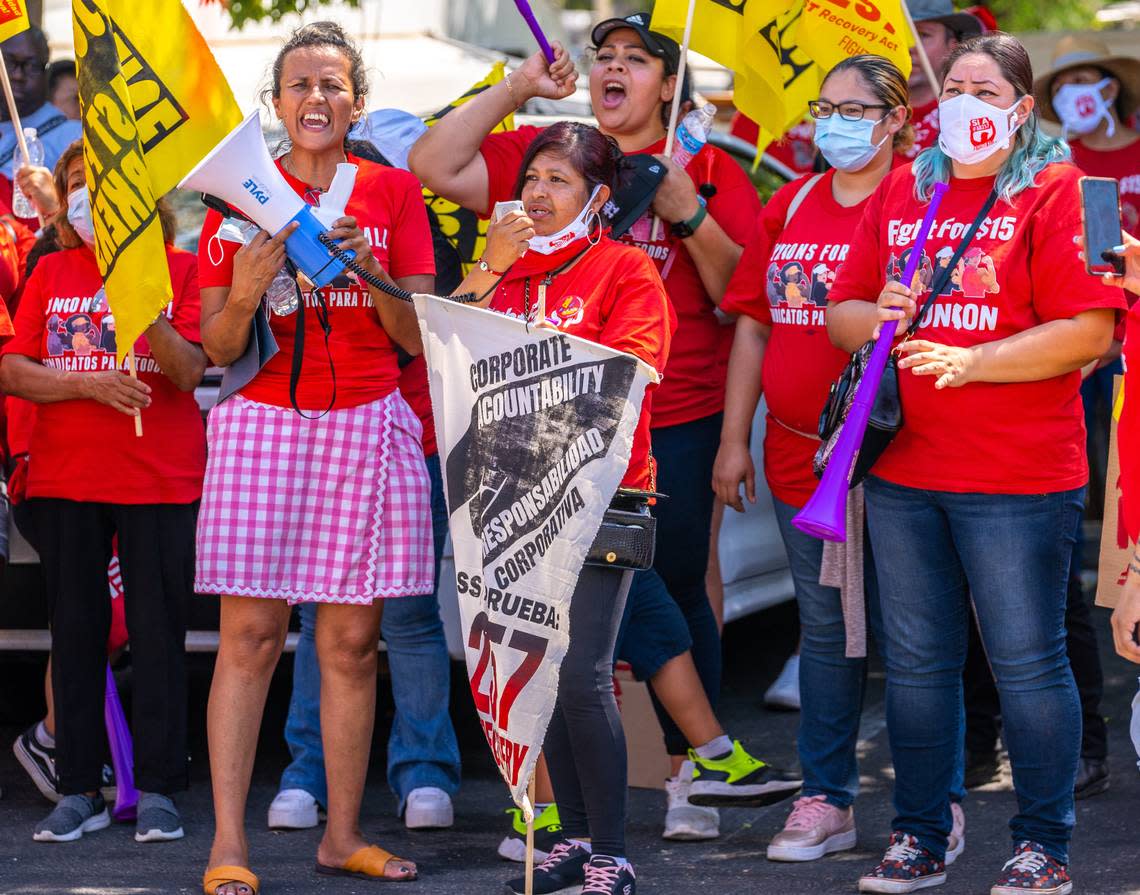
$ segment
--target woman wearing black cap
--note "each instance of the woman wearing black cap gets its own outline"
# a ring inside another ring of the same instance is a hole
[[[680,47],[672,40],[649,30],[650,14],[640,13],[599,23],[593,30],[594,59],[589,72],[590,97],[600,131],[614,138],[624,153],[659,155],[668,171],[653,200],[652,211],[663,221],[656,241],[648,214],[620,238],[646,252],[657,267],[679,320],[664,381],[654,396],[652,446],[659,467],[655,488],[671,498],[656,508],[658,549],[655,569],[684,616],[692,642],[692,656],[709,700],[714,706],[720,689],[721,661],[719,633],[705,587],[714,496],[709,483],[719,441],[731,329],[720,324],[715,309],[761,205],[745,172],[726,154],[707,144],[684,169],[663,158],[669,107],[676,89]],[[577,75],[567,53],[558,45],[553,65],[539,52],[499,83],[453,111],[419,140],[408,158],[413,171],[438,194],[486,216],[497,201],[510,200],[518,166],[539,128],[525,126],[513,132],[490,134],[496,124],[533,96],[559,100],[573,94]],[[659,711],[676,775],[690,746],[697,747],[697,768],[708,779],[739,779],[772,773],[725,736],[710,744],[688,743],[667,715]]]

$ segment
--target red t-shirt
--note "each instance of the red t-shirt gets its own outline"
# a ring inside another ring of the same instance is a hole
[[[851,207],[841,207],[832,195],[833,172],[828,172],[813,186],[785,228],[788,207],[812,175],[805,176],[782,187],[766,205],[730,283],[721,308],[731,314],[745,313],[771,329],[762,366],[762,387],[768,408],[764,453],[765,476],[774,495],[785,503],[801,508],[810,498],[818,482],[812,472],[812,459],[820,443],[814,435],[830,386],[850,357],[830,344],[825,325],[829,290],[848,253],[850,239],[869,199]]]
[[[350,155],[347,160],[360,167],[345,214],[354,217],[369,240],[374,256],[393,279],[436,273],[431,236],[419,182],[409,172],[368,162]],[[328,344],[336,375],[336,409],[358,406],[386,396],[396,388],[400,373],[393,345],[383,327],[367,287],[344,274],[324,290],[331,329]],[[280,350],[241,392],[245,398],[274,406],[292,407],[289,391],[296,319],[269,313],[269,321]],[[305,351],[297,393],[297,403],[304,410],[324,410],[332,393],[332,381],[313,294],[305,292]],[[228,287],[232,283],[233,258],[240,246],[232,241],[213,239],[222,217],[212,209],[206,216],[198,249],[201,287]],[[286,173],[278,160],[277,166],[296,194],[317,200],[306,184]]]
[[[426,360],[422,354],[417,356],[401,370],[398,386],[401,393],[421,422],[423,434],[422,441],[425,457],[434,456],[438,451],[434,423],[434,419],[427,374]]]
[[[906,159],[913,159],[924,149],[937,145],[939,134],[939,112],[937,98],[924,105],[913,108],[911,121],[914,131],[914,143],[911,148],[898,154]]]
[[[1140,233],[1140,139],[1136,139],[1130,145],[1111,151],[1101,151],[1089,149],[1078,139],[1069,142],[1074,163],[1085,173],[1092,176],[1113,178],[1119,181],[1122,222],[1124,231],[1134,234]]]
[[[205,465],[205,432],[193,393],[180,391],[161,371],[144,336],[134,345],[139,378],[152,388],[151,405],[142,411],[143,437],[136,437],[134,419],[92,399],[38,404],[30,439],[28,496],[122,504],[189,503],[200,498]],[[51,368],[81,375],[116,369],[115,326],[102,292],[102,279],[92,250],[85,247],[56,252],[41,259],[25,287],[16,318],[16,334],[2,352],[27,356]],[[175,330],[188,341],[199,343],[200,306],[195,255],[167,246],[174,300],[164,312]]]
[[[814,125],[811,119],[805,119],[788,130],[779,140],[775,140],[765,148],[765,152],[798,174],[808,173],[812,171],[816,154],[816,149],[813,138]],[[759,125],[738,111],[734,114],[730,127],[730,133],[752,145],[756,145],[759,135]]]
[[[723,410],[727,365],[723,349],[724,329],[683,240],[671,237],[668,223],[662,223],[658,242],[651,243],[651,219],[647,213],[619,241],[639,248],[653,260],[677,315],[678,325],[664,378],[654,398],[653,427],[673,426],[709,416]],[[736,243],[743,246],[762,204],[746,173],[726,153],[707,144],[685,169],[696,185],[712,183],[717,193],[708,200],[708,212]],[[490,205],[511,198],[524,152],[542,129],[524,126],[515,131],[489,135],[480,148],[488,169]],[[664,152],[664,139],[644,148],[640,153],[657,154]]]
[[[666,367],[676,320],[657,271],[643,252],[604,238],[569,269],[557,276],[546,292],[547,320],[562,331],[636,356],[659,371]],[[541,275],[566,263],[583,249],[582,239],[549,256],[530,252],[516,263],[499,286],[490,305],[491,309],[525,318],[525,281],[530,280],[531,304],[537,303]],[[655,476],[649,436],[651,394],[656,386],[649,384],[634,437],[630,463],[622,482],[625,487],[654,490]]]
[[[954,492],[1043,493],[1078,488],[1088,480],[1079,370],[1041,382],[977,383],[936,391],[934,378],[900,370],[900,386],[905,425],[873,469],[875,475],[905,486]],[[1009,205],[1000,198],[952,275],[950,293],[937,299],[916,337],[954,346],[971,346],[1004,339],[1039,325],[1096,308],[1124,309],[1123,292],[1087,275],[1071,240],[1081,231],[1077,186],[1080,171],[1071,164],[1056,162],[1037,175],[1037,186],[1021,191]],[[830,293],[831,302],[854,300],[876,301],[887,276],[898,277],[927,206],[915,200],[911,166],[894,169],[872,196],[852,241],[848,259]],[[946,264],[993,186],[993,177],[968,180],[952,179],[925,248],[919,275],[928,290],[938,264]]]

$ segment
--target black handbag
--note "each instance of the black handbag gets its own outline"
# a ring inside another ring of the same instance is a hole
[[[862,481],[902,427],[904,420],[899,384],[896,353],[892,351],[889,356],[873,403],[868,422],[849,480],[851,488]],[[820,478],[827,467],[876,341],[870,340],[852,354],[851,359],[832,386],[819,419],[818,434],[822,442],[813,459],[813,472]],[[940,269],[931,286],[930,292],[904,333],[903,341],[912,337],[918,329],[923,318],[941,293],[964,253],[996,201],[997,193],[995,189],[990,194],[945,268]]]
[[[601,525],[587,555],[586,564],[627,570],[645,570],[651,568],[654,561],[656,521],[649,513],[648,500],[654,494],[628,489],[620,489],[605,512]]]

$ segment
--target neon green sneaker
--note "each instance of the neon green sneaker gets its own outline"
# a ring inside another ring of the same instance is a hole
[[[535,817],[535,862],[542,862],[556,843],[562,841],[562,828],[556,804],[552,803],[543,808]],[[502,859],[524,864],[526,851],[526,824],[521,808],[511,807],[504,812],[511,816],[512,830],[499,844],[498,853]]]
[[[695,805],[715,807],[750,806],[766,806],[782,801],[800,790],[803,780],[794,774],[779,769],[751,756],[738,741],[734,741],[732,753],[721,758],[703,759],[690,749],[689,756],[694,766],[689,801]]]

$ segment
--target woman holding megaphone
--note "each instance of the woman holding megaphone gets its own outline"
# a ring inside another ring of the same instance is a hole
[[[220,642],[209,702],[208,726],[216,831],[203,883],[206,895],[253,895],[259,880],[249,869],[243,816],[268,684],[283,646],[293,604],[317,603],[316,642],[322,679],[321,724],[329,798],[327,827],[317,850],[317,872],[370,879],[415,880],[416,866],[364,841],[358,825],[374,721],[377,649],[383,599],[432,592],[433,564],[428,478],[420,443],[421,425],[397,389],[397,346],[415,355],[421,351],[412,307],[346,277],[333,281],[321,296],[314,290],[283,316],[274,306],[267,325],[280,350],[211,413],[208,429],[209,455],[198,534],[197,592],[221,595]],[[348,207],[328,234],[371,273],[417,293],[433,289],[433,247],[418,182],[409,173],[345,155],[346,133],[362,113],[368,87],[360,54],[337,24],[319,23],[297,29],[279,53],[272,71],[271,106],[288,134],[288,148],[275,164],[290,187],[312,204],[329,188],[339,163],[359,166]],[[284,243],[292,225],[271,237],[260,231],[243,246],[233,226],[211,210],[200,241],[203,345],[215,364],[229,365],[244,354],[271,286],[285,262]]]
[[[829,297],[828,332],[837,347],[854,352],[891,320],[910,322],[932,284],[894,282],[888,272],[913,242],[937,182],[949,182],[924,249],[927,259],[940,259],[949,247],[952,289],[942,290],[921,316],[915,338],[897,345],[903,425],[865,481],[868,528],[876,562],[886,646],[888,731],[896,775],[892,837],[880,864],[860,879],[860,892],[909,892],[943,883],[951,820],[948,792],[960,743],[961,682],[972,610],[997,682],[1019,811],[1010,823],[1014,851],[999,872],[991,894],[1069,893],[1068,848],[1074,819],[1073,790],[1080,750],[1081,708],[1067,658],[1064,619],[1069,560],[1088,476],[1079,369],[1106,351],[1124,294],[1087,275],[1070,245],[1080,226],[1077,179],[1064,144],[1040,132],[1032,92],[1032,70],[1026,49],[1010,35],[995,33],[969,40],[951,52],[940,92],[940,144],[888,175],[872,196]]]

